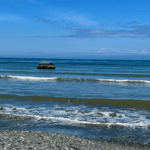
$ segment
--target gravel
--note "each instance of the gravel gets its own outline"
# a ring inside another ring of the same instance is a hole
[[[63,135],[59,134],[51,133],[40,132],[26,131],[4,130],[0,130],[0,150],[150,150],[150,147],[146,146],[143,147],[139,146],[130,146],[126,144],[123,145],[115,143],[109,143],[104,141],[100,141],[82,138],[81,138],[74,136]]]

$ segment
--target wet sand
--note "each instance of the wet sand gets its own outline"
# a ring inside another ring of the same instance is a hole
[[[123,145],[115,143],[111,143],[107,142],[94,140],[84,138],[80,138],[75,136],[62,135],[60,134],[41,132],[25,131],[5,130],[0,130],[0,150],[25,150],[71,150],[150,150],[150,147],[146,146],[143,147],[135,145],[131,146],[130,146],[126,144]]]

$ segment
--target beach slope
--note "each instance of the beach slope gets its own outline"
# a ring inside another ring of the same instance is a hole
[[[5,149],[10,150],[29,150],[33,149],[36,150],[143,150],[141,149],[146,150],[150,149],[150,148],[146,146],[144,147],[136,146],[122,145],[114,143],[110,143],[102,141],[98,141],[82,138],[77,137],[73,136],[63,135],[52,133],[37,132],[29,131],[24,131],[4,130],[0,130],[0,148],[1,150]]]

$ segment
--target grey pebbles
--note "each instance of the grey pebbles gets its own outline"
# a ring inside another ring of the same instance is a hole
[[[92,140],[84,138],[80,138],[75,136],[62,135],[60,134],[40,132],[26,131],[5,130],[4,130],[0,130],[0,150],[143,150],[150,150],[150,147],[146,146],[143,147],[137,146],[122,145],[114,143],[110,143],[103,141]]]

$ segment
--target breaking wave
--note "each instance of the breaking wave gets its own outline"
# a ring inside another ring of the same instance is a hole
[[[0,79],[7,79],[22,80],[38,81],[53,81],[51,80],[60,81],[76,81],[80,82],[84,81],[85,83],[85,81],[98,82],[102,82],[117,83],[125,83],[140,84],[150,84],[150,81],[148,80],[131,80],[125,79],[121,80],[115,79],[98,79],[100,78],[96,79],[82,78],[67,78],[51,77],[42,77],[26,76],[20,76],[4,75],[0,75]]]
[[[118,112],[100,110],[95,108],[88,111],[83,110],[83,111],[80,110],[79,107],[70,107],[69,109],[65,106],[61,107],[61,106],[56,105],[51,108],[49,107],[45,108],[41,107],[35,108],[15,107],[0,107],[0,119],[13,119],[17,120],[34,121],[41,123],[56,124],[62,125],[79,126],[95,127],[102,128],[143,128],[150,129],[150,125],[149,112],[145,111],[122,110],[118,110]]]
[[[148,129],[150,128],[150,124],[147,124],[141,121],[142,122],[132,123],[115,122],[100,122],[88,121],[84,121],[76,119],[67,118],[63,117],[49,117],[37,115],[30,115],[18,114],[14,114],[8,113],[10,114],[0,114],[0,118],[14,119],[19,120],[36,120],[44,122],[45,121],[49,121],[49,123],[55,124],[53,123],[59,124],[57,123],[61,124],[77,126],[82,126],[93,127],[106,128],[110,128],[108,127],[113,128],[148,128]]]

